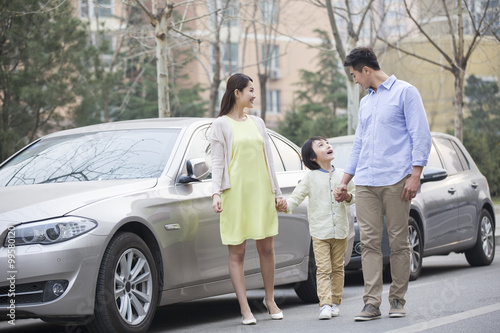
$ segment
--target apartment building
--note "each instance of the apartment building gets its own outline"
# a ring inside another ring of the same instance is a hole
[[[176,26],[186,34],[194,38],[190,41],[180,34],[176,34],[177,38],[185,40],[184,46],[192,49],[196,59],[180,69],[190,77],[181,83],[187,86],[199,83],[209,89],[214,77],[215,63],[215,45],[219,44],[221,52],[221,83],[219,87],[219,101],[225,88],[225,81],[232,73],[243,72],[253,78],[256,89],[257,99],[252,113],[260,115],[263,107],[260,93],[261,87],[260,78],[266,77],[266,121],[269,127],[274,128],[285,113],[293,108],[295,92],[298,88],[300,70],[319,71],[315,61],[320,41],[314,29],[331,30],[326,9],[315,6],[310,1],[296,0],[208,0],[188,2],[184,7],[178,9],[177,21],[186,20],[190,22]],[[453,128],[454,108],[454,90],[453,75],[439,67],[389,48],[383,43],[375,39],[377,35],[403,43],[413,49],[428,54],[435,52],[422,35],[407,16],[404,2],[399,0],[375,0],[361,33],[361,40],[356,44],[363,45],[374,44],[384,71],[414,84],[420,90],[428,114],[431,130],[442,131]],[[115,45],[123,34],[123,26],[133,0],[73,0],[81,20],[88,20],[95,39],[99,29],[107,29],[106,37]],[[486,37],[471,57],[466,73],[497,81],[500,74],[500,50],[498,41],[492,36]],[[408,1],[411,12],[419,19],[427,20],[426,32],[434,35],[443,48],[450,51],[445,32],[447,21],[435,2],[430,0]],[[350,10],[359,12],[367,2],[362,0],[352,0]],[[337,24],[345,41],[348,27],[344,20],[339,19]],[[486,1],[473,1],[473,11],[477,16]],[[147,24],[144,28],[154,46],[153,28]],[[221,26],[214,12],[224,9],[224,19]],[[500,23],[498,21],[491,26],[492,31],[498,31]],[[202,98],[209,100],[211,92],[207,89]],[[470,23],[464,27],[466,34],[471,34]],[[343,1],[335,0],[334,5],[343,5]],[[151,6],[151,1],[142,1],[146,6]],[[490,17],[495,13],[493,5]],[[113,58],[111,53],[106,58]]]

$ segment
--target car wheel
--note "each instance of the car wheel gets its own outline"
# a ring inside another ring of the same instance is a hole
[[[423,246],[420,228],[414,218],[410,216],[408,224],[409,231],[409,235],[410,253],[411,253],[410,260],[410,281],[416,280],[419,276],[421,272],[422,266],[422,260]]]
[[[96,299],[93,319],[87,326],[91,332],[123,332],[132,333],[147,332],[155,313],[158,301],[158,276],[154,260],[146,243],[138,235],[131,233],[118,233],[111,240],[103,256],[97,282]]]
[[[472,266],[481,266],[490,265],[494,259],[495,251],[495,244],[494,227],[490,213],[487,210],[483,209],[479,220],[479,224],[477,241],[474,247],[464,252],[468,263]]]
[[[305,303],[315,303],[320,302],[317,295],[316,272],[316,267],[313,249],[312,248],[312,242],[311,244],[309,257],[308,270],[308,276],[307,280],[299,282],[295,285],[294,289],[298,297]]]

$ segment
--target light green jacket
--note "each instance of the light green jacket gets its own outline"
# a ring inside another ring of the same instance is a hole
[[[349,228],[345,206],[352,205],[355,201],[355,187],[352,179],[348,184],[348,193],[353,195],[349,203],[345,201],[340,203],[336,202],[334,198],[334,190],[340,183],[344,174],[343,170],[337,169],[330,173],[325,170],[321,169],[308,171],[304,177],[287,200],[287,213],[291,213],[307,196],[309,200],[308,205],[308,215],[309,227],[311,236],[320,239],[343,239],[347,237],[349,232]]]

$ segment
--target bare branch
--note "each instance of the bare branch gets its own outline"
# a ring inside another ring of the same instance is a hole
[[[157,23],[157,19],[154,16],[142,2],[141,0],[134,0],[139,6],[142,10],[148,17],[151,21],[151,22],[155,27]]]
[[[368,12],[369,11],[374,0],[370,0],[370,2],[365,8],[360,22],[358,26],[358,28],[356,32],[356,36],[360,37],[359,36],[361,31],[361,29],[364,23],[364,21]]]
[[[452,67],[456,67],[456,65],[453,61],[444,50],[441,49],[424,30],[420,24],[417,21],[412,14],[408,6],[407,0],[403,0],[404,3],[406,11],[410,19],[412,20],[419,30],[427,39],[436,49],[437,51],[443,55],[443,56],[448,62]],[[443,66],[440,63],[439,66]]]
[[[452,40],[452,45],[454,52],[455,56],[457,53],[457,47],[454,29],[453,28],[451,20],[451,16],[450,16],[446,2],[446,0],[442,0],[442,4],[445,11],[450,33]]]
[[[453,72],[453,68],[442,64],[432,60],[424,57],[412,52],[405,50],[398,46],[393,44],[386,40],[380,37],[376,37],[380,40],[385,43],[390,47],[405,54],[412,56],[421,60],[425,61],[443,68],[451,72]]]

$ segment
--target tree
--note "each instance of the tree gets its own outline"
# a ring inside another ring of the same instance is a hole
[[[261,117],[265,123],[267,108],[267,82],[271,76],[270,72],[276,59],[279,58],[279,50],[276,41],[278,35],[276,28],[279,24],[280,10],[280,0],[254,0],[253,8],[250,21],[255,38],[255,48],[257,63],[261,109]],[[262,36],[262,41],[260,44],[258,36]]]
[[[373,4],[374,0],[361,1],[358,8],[353,9],[352,1],[344,0],[344,7],[334,7],[331,0],[311,0],[312,3],[326,9],[328,14],[330,25],[335,43],[335,47],[340,58],[343,61],[347,55],[346,50],[352,50],[357,46],[362,36],[365,25]],[[344,72],[346,79],[346,83],[348,98],[347,110],[348,118],[348,134],[354,134],[357,124],[357,117],[359,106],[360,91],[358,87],[353,81],[347,67]],[[339,19],[344,21],[346,26],[345,33],[345,39],[342,39],[342,35],[338,21]],[[374,29],[381,26],[385,17],[383,15],[378,21],[372,20],[372,26]],[[373,46],[376,40],[369,40],[365,46]],[[383,9],[381,12],[384,13]]]
[[[0,1],[0,160],[3,160],[41,134],[45,133],[57,125],[62,118],[63,110],[70,112],[77,102],[76,87],[81,83],[80,78],[86,73],[85,58],[92,48],[87,43],[87,34],[84,27],[78,19],[73,16],[73,9],[70,2],[53,0],[41,2],[36,0],[25,0],[21,1]]]
[[[465,95],[469,101],[465,104],[470,111],[470,116],[464,120],[464,144],[483,174],[488,180],[491,194],[494,196],[500,196],[500,175],[497,170],[500,163],[500,103],[499,88],[497,82],[492,82],[484,81],[474,76],[470,76],[467,80],[467,84],[465,88]]]
[[[217,114],[216,110],[218,101],[219,89],[221,82],[229,77],[236,68],[232,68],[232,57],[231,28],[234,24],[239,23],[239,12],[238,1],[234,0],[207,0],[204,8],[209,14],[209,18],[203,28],[209,32],[208,45],[209,43],[208,54],[203,54],[199,49],[193,51],[199,62],[203,68],[210,84],[210,93],[208,111],[209,117],[215,117]],[[225,57],[227,60],[227,66],[222,62]],[[208,61],[203,61],[201,57],[205,57]],[[205,23],[200,19],[201,24]]]
[[[317,58],[319,71],[313,71],[301,70],[300,73],[301,80],[296,84],[302,89],[297,91],[294,110],[286,114],[284,120],[278,124],[278,131],[297,144],[300,145],[311,136],[318,135],[326,137],[332,137],[347,134],[347,117],[344,115],[340,116],[336,113],[339,107],[344,108],[347,104],[347,96],[345,86],[345,78],[339,70],[339,62],[332,48],[332,42],[327,32],[322,30],[315,30],[323,41],[320,47],[321,51],[319,52]]]
[[[419,32],[435,49],[436,54],[423,54],[417,50],[412,50],[403,44],[402,36],[397,36],[397,42],[379,36],[379,38],[390,47],[406,54],[440,67],[452,73],[454,77],[455,95],[454,135],[462,142],[463,136],[463,88],[467,65],[472,54],[485,34],[490,31],[491,25],[500,19],[498,10],[494,16],[489,15],[493,10],[489,0],[479,2],[475,1],[459,0],[450,1],[442,0],[438,8],[435,1],[415,1],[403,0],[407,15]],[[438,27],[443,29],[442,34],[436,33],[435,17],[443,17],[446,23],[445,27]],[[440,43],[441,38],[449,38],[448,43]],[[466,38],[466,29],[470,31],[470,38]],[[443,45],[451,45],[451,50],[447,50]],[[418,18],[416,13],[420,13],[422,17]],[[445,64],[439,60],[444,59]]]

